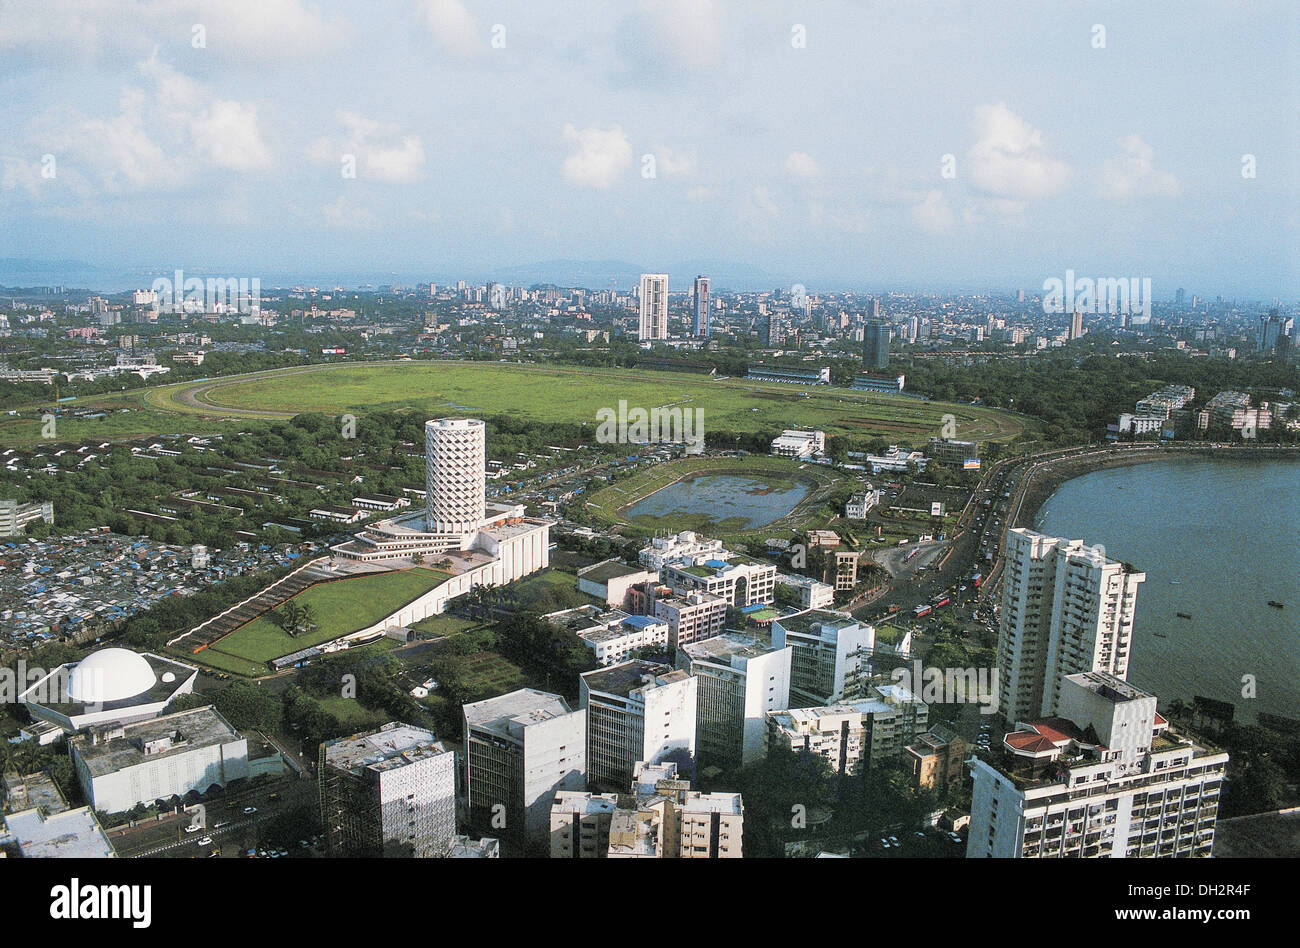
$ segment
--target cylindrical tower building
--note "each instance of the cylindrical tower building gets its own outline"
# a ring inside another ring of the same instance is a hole
[[[467,533],[478,529],[484,519],[485,509],[485,423],[475,419],[437,419],[426,422],[426,455],[427,529],[437,533]]]

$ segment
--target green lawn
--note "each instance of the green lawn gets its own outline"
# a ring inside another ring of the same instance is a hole
[[[452,636],[474,627],[480,623],[448,614],[443,614],[429,617],[414,624],[411,628],[429,638],[440,636]]]
[[[480,652],[463,657],[459,666],[465,689],[478,701],[529,686],[528,678],[519,667],[494,652]]]
[[[208,648],[195,655],[188,652],[175,653],[179,661],[209,666],[223,672],[251,677],[258,677],[269,674],[270,670],[265,663],[251,661]]]
[[[304,411],[334,412],[347,409],[415,408],[433,416],[455,405],[457,413],[508,414],[549,422],[587,422],[595,427],[599,408],[617,408],[618,400],[626,400],[630,408],[682,407],[698,411],[704,430],[748,431],[796,426],[817,426],[830,434],[877,435],[912,445],[939,433],[943,415],[952,413],[957,419],[957,437],[1010,441],[1025,428],[1021,419],[991,409],[820,387],[808,389],[742,379],[714,380],[700,375],[631,370],[487,363],[413,362],[374,364],[352,363],[292,368],[198,383],[186,383],[149,390],[149,404],[176,411],[214,415],[243,413],[288,416]]]
[[[329,695],[324,697],[314,696],[324,710],[333,715],[344,725],[355,726],[359,728],[371,724],[382,724],[382,712],[367,709],[356,699],[346,698],[339,695]]]
[[[199,659],[214,649],[226,654],[250,660],[263,662],[337,638],[380,621],[403,605],[445,581],[450,574],[431,569],[419,567],[407,570],[345,579],[312,586],[297,597],[302,604],[311,606],[317,627],[310,632],[291,638],[270,618],[263,616],[235,631],[199,654]]]

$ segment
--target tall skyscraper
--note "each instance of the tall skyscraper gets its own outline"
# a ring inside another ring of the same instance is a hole
[[[1145,580],[1145,575],[1078,540],[1050,537],[1020,527],[1007,531],[997,652],[1002,696],[1002,712],[1010,721],[1025,720],[1056,714],[1062,680],[1067,675],[1104,670],[1122,679],[1127,675],[1138,585]]]
[[[426,490],[427,528],[434,533],[465,533],[478,530],[483,523],[485,512],[485,425],[480,419],[434,419],[426,422]]]
[[[640,341],[663,340],[668,339],[668,274],[642,274],[640,279],[639,302],[639,337]]]
[[[711,302],[710,279],[705,276],[697,276],[694,282],[694,322],[693,331],[695,336],[701,338],[708,338],[710,334],[710,318]]]
[[[863,341],[863,359],[864,367],[870,369],[884,369],[888,367],[891,334],[889,326],[879,321],[873,321],[866,324],[864,328]]]
[[[1260,327],[1258,337],[1258,351],[1265,352],[1285,352],[1289,346],[1294,325],[1293,317],[1281,317],[1276,309],[1265,316],[1260,316]]]
[[[444,855],[455,834],[455,754],[424,729],[400,723],[388,723],[375,732],[357,734],[320,745],[319,786],[321,813],[331,856],[377,856],[425,858]]]

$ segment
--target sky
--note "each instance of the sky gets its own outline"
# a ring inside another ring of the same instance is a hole
[[[374,0],[319,4],[301,0],[0,0],[0,258],[83,261],[94,266],[169,274],[177,268],[239,276],[389,274],[486,279],[509,268],[555,260],[619,260],[657,271],[679,261],[732,261],[776,280],[819,289],[1035,291],[1052,276],[1151,277],[1157,300],[1184,286],[1189,294],[1294,301],[1300,294],[1300,5],[1289,2],[1051,2],[715,2],[711,0]],[[685,289],[694,273],[670,273],[671,289]]]

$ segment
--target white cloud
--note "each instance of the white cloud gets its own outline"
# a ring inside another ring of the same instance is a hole
[[[425,22],[434,38],[445,49],[463,58],[467,58],[483,51],[485,42],[473,17],[460,0],[423,0],[421,7]]]
[[[271,156],[259,134],[256,105],[229,100],[218,100],[192,120],[191,128],[195,143],[213,165],[237,171],[251,171],[271,167]]]
[[[1154,149],[1148,145],[1135,133],[1117,140],[1122,154],[1112,158],[1103,165],[1097,187],[1098,195],[1108,200],[1121,201],[1143,197],[1168,197],[1177,196],[1181,189],[1180,182],[1173,174],[1155,169]]]
[[[646,37],[661,54],[667,53],[680,65],[689,68],[703,68],[713,65],[717,59],[722,45],[722,8],[715,0],[644,0],[641,4],[641,23],[646,29]]]
[[[1049,156],[1044,145],[1043,134],[1013,112],[1003,102],[993,106],[976,107],[974,127],[977,141],[969,152],[970,179],[976,188],[990,194],[1013,199],[1032,199],[1049,197],[1062,192],[1071,174],[1068,165]]]
[[[821,173],[821,168],[817,161],[805,152],[792,152],[785,161],[785,168],[787,172],[796,178],[804,180],[813,180],[819,177]]]
[[[357,164],[357,176],[362,179],[393,183],[411,182],[419,178],[426,159],[421,139],[416,135],[404,133],[397,124],[383,123],[355,112],[339,111],[335,118],[343,128],[343,134],[335,138],[320,137],[308,147],[308,157],[316,164],[340,164],[346,154],[355,156]]]
[[[912,211],[914,219],[923,230],[933,233],[946,233],[953,230],[955,223],[955,215],[942,191],[932,188],[920,203],[915,206]]]
[[[566,124],[563,132],[565,140],[576,143],[578,149],[563,162],[563,172],[567,181],[578,186],[604,190],[610,188],[633,162],[633,148],[621,126],[615,125],[607,129],[590,126],[579,131],[571,124]]]
[[[374,226],[376,221],[372,212],[367,208],[350,201],[345,196],[341,195],[336,201],[322,206],[321,210],[328,226],[340,228],[368,228]]]
[[[781,217],[781,212],[767,186],[758,185],[745,194],[741,201],[737,214],[739,220],[744,227],[747,236],[755,240],[770,241],[773,235],[773,225]]]

